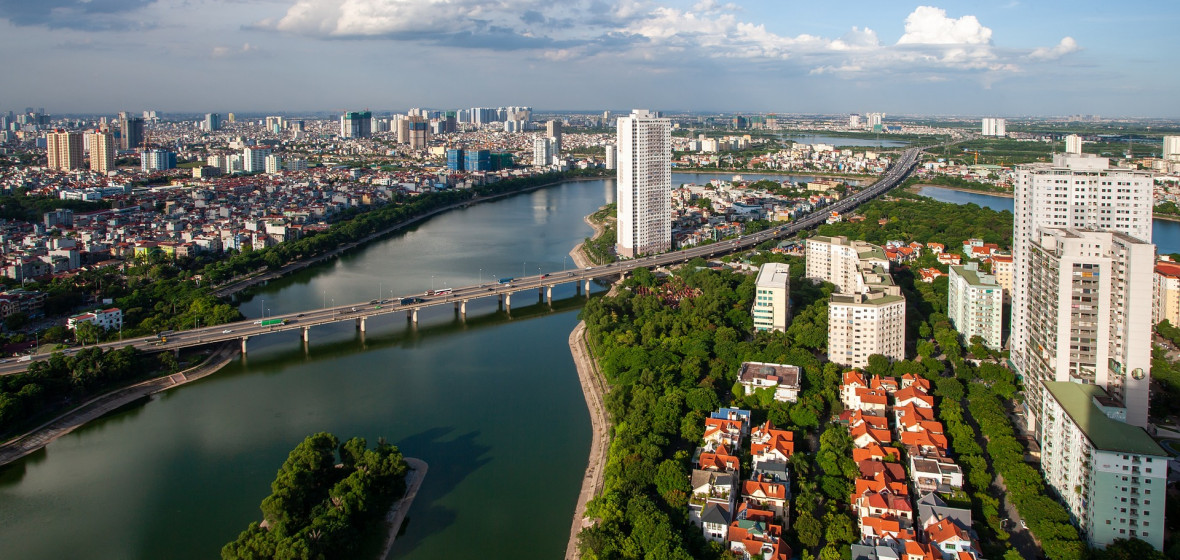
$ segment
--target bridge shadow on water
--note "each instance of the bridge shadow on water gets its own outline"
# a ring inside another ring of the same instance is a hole
[[[457,513],[455,509],[443,504],[445,498],[469,476],[492,461],[489,456],[490,447],[476,442],[481,432],[473,431],[451,437],[454,427],[438,427],[402,439],[396,443],[405,454],[426,460],[428,464],[428,473],[409,511],[405,534],[398,537],[389,557],[399,557],[411,552],[431,535],[444,530],[456,521]]]

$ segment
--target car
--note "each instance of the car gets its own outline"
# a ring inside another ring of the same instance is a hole
[[[376,300],[372,300],[368,302],[370,303],[368,304],[373,305],[378,303],[378,301]]]
[[[229,334],[233,332],[231,329],[224,329],[222,332],[222,334]]]
[[[550,275],[547,273],[543,274],[539,277],[542,279],[548,278]]]
[[[592,270],[593,267],[592,266],[589,266],[585,267],[585,270]]]
[[[304,313],[300,313],[296,316],[299,317],[304,317],[305,315]]]

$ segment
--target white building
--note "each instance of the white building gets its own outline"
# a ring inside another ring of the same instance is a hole
[[[663,253],[671,249],[671,121],[646,110],[633,110],[630,116],[618,118],[617,202],[618,236],[617,253],[623,257],[630,258],[638,255]]]
[[[1099,386],[1126,405],[1129,425],[1146,426],[1150,384],[1154,259],[1155,246],[1117,232],[1042,227],[1040,238],[1030,243],[1029,254],[1027,348],[1023,372],[1029,391],[1030,426],[1037,427],[1041,416],[1036,406],[1044,400],[1036,395],[1048,381],[1072,382]]]
[[[1040,227],[1069,227],[1121,232],[1146,242],[1151,242],[1153,195],[1153,179],[1150,173],[1108,167],[1109,160],[1094,156],[1056,155],[1052,164],[1035,164],[1020,166],[1016,169],[1013,247],[1012,319],[1009,343],[1012,360],[1019,370],[1026,368],[1024,356],[1027,341],[1028,287],[1028,262],[1030,245]]]
[[[1166,320],[1173,326],[1180,326],[1180,263],[1162,260],[1157,262],[1154,271],[1154,285],[1152,321],[1153,325]]]
[[[883,250],[878,246],[859,240],[850,241],[847,237],[839,236],[834,237],[816,236],[806,240],[805,279],[824,281],[835,284],[840,293],[852,293],[863,291],[863,283],[860,271],[863,266],[870,267],[877,266],[889,270],[889,261]]]
[[[536,167],[546,167],[552,164],[555,153],[553,149],[554,145],[551,138],[539,136],[534,138],[533,147],[533,165]]]
[[[1162,149],[1163,159],[1176,162],[1180,162],[1180,136],[1164,136],[1162,143],[1163,144]]]
[[[1074,134],[1070,134],[1065,137],[1065,150],[1066,154],[1070,154],[1077,155],[1082,154],[1082,147],[1083,141],[1081,137]]]
[[[755,330],[760,331],[776,330],[784,333],[790,320],[790,289],[789,266],[782,263],[766,263],[761,266],[756,281],[756,298],[752,308],[752,313]]]
[[[848,128],[860,128],[861,124],[861,115],[853,113],[849,115],[848,120]]]
[[[271,153],[270,148],[250,147],[246,147],[243,151],[243,170],[247,173],[266,172],[266,159]]]
[[[950,267],[948,287],[948,314],[957,331],[969,342],[974,335],[982,337],[987,347],[998,350],[1002,347],[1001,331],[1002,323],[1003,291],[994,276],[980,272],[977,263],[972,262],[965,265]]]
[[[103,329],[112,330],[122,329],[123,319],[122,311],[117,308],[103,310],[97,310],[73,316],[67,319],[67,327],[71,330],[75,330],[78,325],[84,323],[92,323]]]
[[[1043,394],[1041,407],[1044,411],[1044,427],[1041,439],[1041,467],[1047,482],[1065,503],[1073,521],[1084,533],[1091,546],[1104,547],[1117,539],[1138,538],[1162,551],[1164,534],[1164,513],[1169,456],[1142,428],[1125,423],[1124,419],[1130,410],[1108,396],[1099,386],[1049,381]]]
[[[738,381],[744,388],[744,394],[749,395],[760,389],[773,389],[775,400],[783,402],[796,402],[801,388],[801,368],[793,365],[756,362],[743,362],[739,372]]]
[[[983,118],[982,121],[981,134],[985,136],[1002,137],[1006,136],[1006,119],[1002,118]]]
[[[617,169],[617,150],[616,146],[612,144],[605,145],[605,168],[609,170]]]
[[[869,355],[881,354],[893,360],[904,360],[905,324],[905,299],[894,286],[894,290],[874,290],[867,293],[845,294],[832,294],[829,304],[828,325],[828,357],[830,361],[847,367],[860,368],[867,367]]]

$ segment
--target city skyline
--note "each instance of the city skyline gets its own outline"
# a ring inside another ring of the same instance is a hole
[[[1094,2],[1071,4],[1071,9],[1016,1],[989,7],[961,2],[787,6],[768,1],[698,2],[582,1],[559,6],[530,0],[492,2],[469,0],[429,5],[403,0],[356,0],[343,4],[321,0],[277,0],[249,3],[232,0],[135,0],[24,2],[0,0],[0,44],[11,55],[8,70],[21,78],[0,86],[0,107],[46,106],[53,113],[111,113],[140,106],[181,113],[336,110],[348,107],[395,108],[426,105],[451,107],[524,104],[544,109],[649,107],[667,110],[763,111],[793,113],[868,112],[1016,116],[1030,115],[1177,116],[1167,97],[1180,79],[1168,73],[1161,39],[1180,14],[1175,7],[1138,2],[1114,11]]]

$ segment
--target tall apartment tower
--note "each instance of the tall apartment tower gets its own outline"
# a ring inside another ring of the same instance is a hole
[[[1002,344],[1001,333],[1002,322],[1003,290],[994,276],[982,273],[978,268],[978,263],[971,262],[964,265],[949,267],[948,298],[948,315],[957,330],[969,342],[973,336],[980,336],[987,347],[997,350],[1001,349]]]
[[[636,109],[628,116],[619,118],[617,126],[618,134],[617,202],[618,234],[617,254],[630,259],[638,255],[662,253],[671,250],[671,119],[659,118],[651,111]]]
[[[890,264],[886,255],[879,246],[860,240],[850,240],[843,236],[815,236],[807,240],[805,266],[805,278],[834,283],[841,294],[856,293],[864,290],[863,277],[861,273],[862,262],[864,267],[879,267],[888,272]]]
[[[1047,382],[1073,382],[1100,387],[1127,407],[1126,423],[1146,427],[1149,395],[1155,246],[1119,232],[1066,228],[1041,228],[1028,247],[1027,344],[1024,356],[1024,378],[1028,380],[1030,423],[1043,437],[1042,420],[1047,420],[1038,406],[1044,399],[1043,391]]]
[[[849,367],[862,368],[867,367],[869,357],[874,354],[881,354],[893,360],[904,360],[905,334],[905,299],[897,286],[881,285],[864,293],[844,294],[832,294],[829,304],[828,325],[828,356],[830,361]]]
[[[364,111],[362,112],[349,112],[342,115],[340,119],[340,136],[346,138],[367,138],[371,137],[372,129],[372,115],[370,111]]]
[[[123,150],[133,150],[141,147],[144,141],[144,119],[139,117],[132,117],[126,112],[120,112],[119,117],[120,137],[119,148]]]
[[[533,153],[533,167],[546,167],[551,164],[553,156],[553,144],[549,138],[539,136],[534,138]]]
[[[562,148],[562,122],[558,120],[549,120],[546,125],[546,133],[547,137],[555,139],[554,153],[555,157],[560,155]]]
[[[270,148],[246,147],[243,151],[243,170],[247,173],[257,173],[266,171],[266,159],[272,152]]]
[[[83,165],[83,138],[80,133],[59,130],[47,133],[48,167],[52,169],[65,171],[77,169],[81,169]]]
[[[1082,145],[1083,141],[1081,137],[1074,134],[1070,134],[1065,137],[1065,153],[1076,155],[1082,154]]]
[[[221,126],[221,118],[220,114],[214,113],[207,113],[202,124],[202,129],[209,132],[220,130]]]
[[[605,145],[605,168],[609,170],[617,169],[617,150],[616,146],[612,144]]]
[[[765,263],[760,268],[756,280],[756,298],[751,311],[756,331],[773,331],[785,332],[790,319],[790,289],[789,266],[783,263]]]
[[[102,173],[106,173],[115,169],[115,147],[113,135],[109,132],[97,131],[89,135],[90,165],[90,170]]]
[[[1068,228],[1083,228],[1121,233],[1151,243],[1153,197],[1153,180],[1150,173],[1108,167],[1109,160],[1091,155],[1057,154],[1051,164],[1033,164],[1018,167],[1016,172],[1013,247],[1013,269],[1010,346],[1012,361],[1020,371],[1026,370],[1027,316],[1030,309],[1028,287],[1030,245],[1042,227]]]
[[[984,136],[988,136],[1001,137],[1006,136],[1006,119],[1002,118],[983,118],[982,121],[981,134]]]

